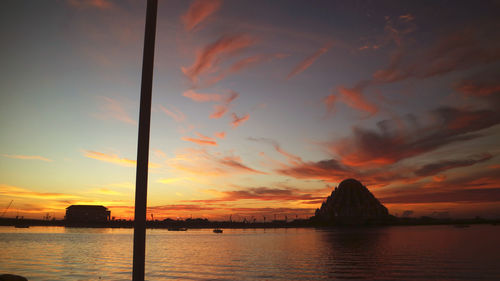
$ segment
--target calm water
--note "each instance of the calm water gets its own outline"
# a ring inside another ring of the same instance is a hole
[[[309,229],[248,229],[224,230],[224,234],[215,234],[210,230],[189,230],[185,232],[169,232],[165,230],[148,230],[147,242],[146,275],[147,280],[185,279],[192,280],[290,280],[338,279],[423,280],[433,279],[448,280],[500,280],[500,226],[480,225],[467,228],[456,228],[452,226],[422,226],[323,230]],[[132,229],[85,229],[54,227],[31,227],[27,229],[17,229],[13,227],[0,227],[0,273],[12,273],[26,276],[30,280],[131,280],[132,250]]]

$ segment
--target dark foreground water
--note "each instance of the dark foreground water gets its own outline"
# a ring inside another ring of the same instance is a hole
[[[369,228],[351,228],[327,230],[313,229],[225,229],[223,234],[215,234],[210,230],[189,230],[185,232],[170,232],[166,230],[148,230],[147,243],[146,280],[178,279],[183,280],[280,280],[350,279],[411,280],[500,280],[500,226],[476,225],[468,228],[458,228],[451,226],[420,226]],[[30,280],[130,280],[132,260],[132,229],[94,229],[54,227],[31,227],[27,229],[17,229],[13,227],[0,227],[0,273],[12,273],[25,276]]]

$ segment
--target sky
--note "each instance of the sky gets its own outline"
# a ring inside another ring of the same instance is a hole
[[[472,217],[500,218],[500,51],[500,1],[201,1],[159,0],[152,108],[148,198],[148,219],[201,217],[215,220],[280,218],[308,218],[343,179],[357,178],[396,216]],[[0,14],[0,213],[12,202],[4,217],[41,218],[47,215],[61,220],[70,204],[95,204],[107,206],[116,219],[133,219],[139,104],[146,1],[81,0],[33,1],[4,0]]]

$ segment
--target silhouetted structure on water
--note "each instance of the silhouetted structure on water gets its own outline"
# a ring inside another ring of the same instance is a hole
[[[386,207],[381,204],[369,190],[358,181],[354,179],[346,179],[340,183],[322,205],[321,208],[316,210],[315,215],[312,220],[322,224],[347,224],[352,225],[372,223],[379,223],[387,220],[391,218]]]
[[[106,207],[98,205],[72,205],[66,208],[66,212],[65,221],[73,223],[102,223],[106,222],[110,220],[110,211]]]

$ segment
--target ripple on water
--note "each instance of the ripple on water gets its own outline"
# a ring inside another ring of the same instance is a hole
[[[438,226],[422,226],[418,227],[401,227],[323,230],[309,229],[228,230],[222,235],[215,235],[209,230],[190,230],[184,233],[175,233],[162,230],[148,230],[146,275],[149,280],[185,279],[192,280],[319,280],[323,279],[418,280],[438,279],[445,280],[500,280],[500,251],[497,240],[500,233],[500,228],[491,226],[474,226],[467,230]],[[15,273],[26,276],[33,280],[130,280],[132,261],[132,229],[117,230],[70,229],[58,228],[31,228],[23,232],[0,226],[0,271]]]

